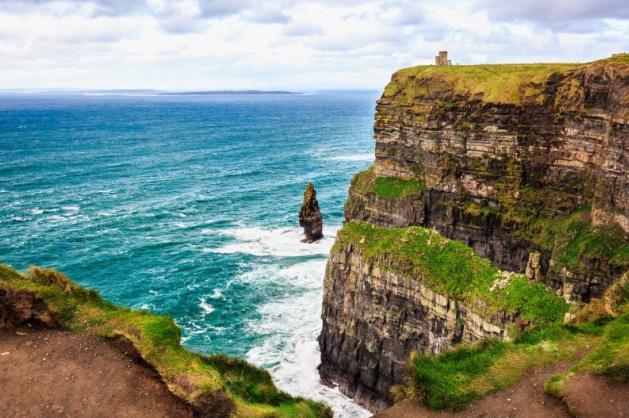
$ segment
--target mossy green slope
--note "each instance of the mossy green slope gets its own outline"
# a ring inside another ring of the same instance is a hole
[[[580,323],[603,324],[600,339],[591,351],[567,371],[561,374],[554,376],[546,382],[545,389],[549,394],[558,397],[562,396],[563,386],[566,380],[577,374],[590,373],[622,382],[629,382],[629,272],[627,272],[607,290],[601,299],[596,299],[581,309],[575,316],[575,322]]]
[[[79,286],[57,271],[33,267],[25,273],[21,273],[6,265],[0,265],[0,288],[33,292],[44,301],[47,307],[65,330],[89,334],[107,338],[122,336],[131,341],[143,358],[157,370],[163,380],[174,394],[193,404],[204,397],[210,399],[214,393],[224,392],[235,407],[231,417],[332,417],[331,410],[324,404],[290,396],[275,387],[269,373],[242,360],[230,358],[222,355],[206,356],[186,350],[180,344],[180,330],[171,318],[120,307],[103,300],[96,291]]]
[[[394,177],[377,177],[374,172],[374,168],[372,167],[356,174],[352,180],[351,189],[364,194],[375,194],[377,197],[390,200],[395,199],[401,199],[413,196],[419,196],[425,187],[424,181],[419,178],[405,179]]]
[[[562,360],[574,360],[588,347],[599,342],[603,331],[602,327],[597,325],[569,326],[554,324],[525,332],[512,342],[488,340],[465,344],[437,355],[414,355],[409,362],[409,372],[407,382],[394,390],[399,397],[408,397],[424,403],[431,408],[438,409],[447,408],[457,410],[463,409],[471,402],[492,393],[506,388],[518,381],[531,368],[555,363]]]
[[[481,302],[486,306],[486,313],[507,312],[537,323],[553,323],[561,320],[568,309],[568,305],[543,284],[530,282],[524,276],[516,274],[505,275],[487,260],[476,255],[471,248],[455,240],[448,240],[435,231],[415,226],[399,228],[391,228],[379,227],[366,222],[351,220],[339,231],[332,252],[339,251],[344,246],[351,244],[360,248],[363,257],[380,262],[386,260],[385,268],[396,272],[412,280],[419,280],[434,291],[454,300],[472,303]],[[505,279],[507,282],[505,286],[492,288],[496,282]]]

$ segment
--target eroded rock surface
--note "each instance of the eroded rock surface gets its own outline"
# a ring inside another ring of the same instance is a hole
[[[467,306],[433,291],[416,280],[409,280],[379,266],[388,261],[383,259],[378,263],[364,260],[359,249],[349,245],[334,251],[328,262],[324,286],[323,326],[320,342],[322,359],[320,373],[327,381],[337,383],[342,391],[375,412],[388,406],[394,401],[389,391],[391,386],[402,382],[406,375],[406,362],[413,351],[437,353],[459,342],[490,338],[502,339],[506,337],[505,327],[514,319],[503,315],[480,315],[485,310],[483,306]]]
[[[544,83],[536,86],[523,85],[521,98],[515,103],[486,102],[481,98],[454,94],[448,83],[435,77],[411,76],[403,71],[396,73],[378,103],[375,124],[376,154],[374,176],[411,178],[420,175],[426,186],[423,194],[399,199],[384,199],[352,186],[346,206],[346,218],[365,220],[381,226],[419,225],[436,229],[445,236],[464,242],[504,270],[524,272],[531,252],[539,252],[537,276],[562,293],[567,299],[585,301],[600,296],[607,286],[627,268],[597,253],[577,264],[563,262],[545,236],[548,222],[558,222],[579,210],[584,210],[584,222],[593,227],[612,224],[625,233],[629,231],[629,64],[603,61],[567,71],[550,74]],[[403,96],[413,83],[424,87],[416,97]],[[534,99],[526,96],[527,88],[537,92]]]
[[[301,242],[311,243],[320,240],[323,236],[323,222],[316,195],[313,183],[309,182],[306,187],[304,194],[304,198],[299,215],[299,225],[304,228],[304,238]]]
[[[32,325],[53,328],[58,327],[58,324],[47,308],[44,302],[40,299],[32,292],[0,288],[0,328],[21,326],[22,325]]]

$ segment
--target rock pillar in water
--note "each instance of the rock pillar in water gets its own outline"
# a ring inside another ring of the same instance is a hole
[[[304,234],[305,236],[302,242],[311,243],[320,240],[323,236],[322,230],[323,226],[322,218],[317,199],[316,198],[316,192],[313,185],[310,181],[306,187],[304,194],[304,198],[299,215],[299,225],[304,228]]]

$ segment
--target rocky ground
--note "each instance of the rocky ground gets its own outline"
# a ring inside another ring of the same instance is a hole
[[[107,417],[126,417],[130,418],[155,417],[193,417],[192,413],[186,404],[172,395],[158,378],[153,370],[143,366],[124,354],[124,350],[97,338],[50,329],[36,330],[25,327],[17,329],[0,329],[0,409],[3,418],[18,417],[84,417],[88,418]]]

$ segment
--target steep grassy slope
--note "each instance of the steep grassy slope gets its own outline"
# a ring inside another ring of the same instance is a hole
[[[206,356],[186,350],[180,344],[180,330],[171,318],[120,307],[103,300],[96,291],[79,286],[57,271],[35,267],[24,273],[19,272],[6,265],[0,265],[0,290],[7,292],[26,292],[33,293],[44,302],[46,307],[63,329],[73,332],[90,334],[106,338],[123,338],[131,342],[143,359],[155,368],[171,392],[193,405],[202,416],[267,417],[332,417],[332,412],[324,404],[293,397],[276,389],[268,372],[253,366],[244,361],[221,355]]]
[[[338,233],[333,254],[339,247],[349,244],[359,247],[364,258],[377,260],[381,255],[386,254],[389,262],[381,267],[397,272],[411,280],[419,280],[432,290],[453,300],[484,305],[486,314],[504,313],[517,316],[536,323],[553,323],[561,320],[568,309],[568,305],[543,284],[531,282],[522,275],[514,274],[504,274],[487,260],[475,254],[471,248],[457,241],[444,238],[437,232],[420,227],[386,228],[359,221],[349,221]]]

